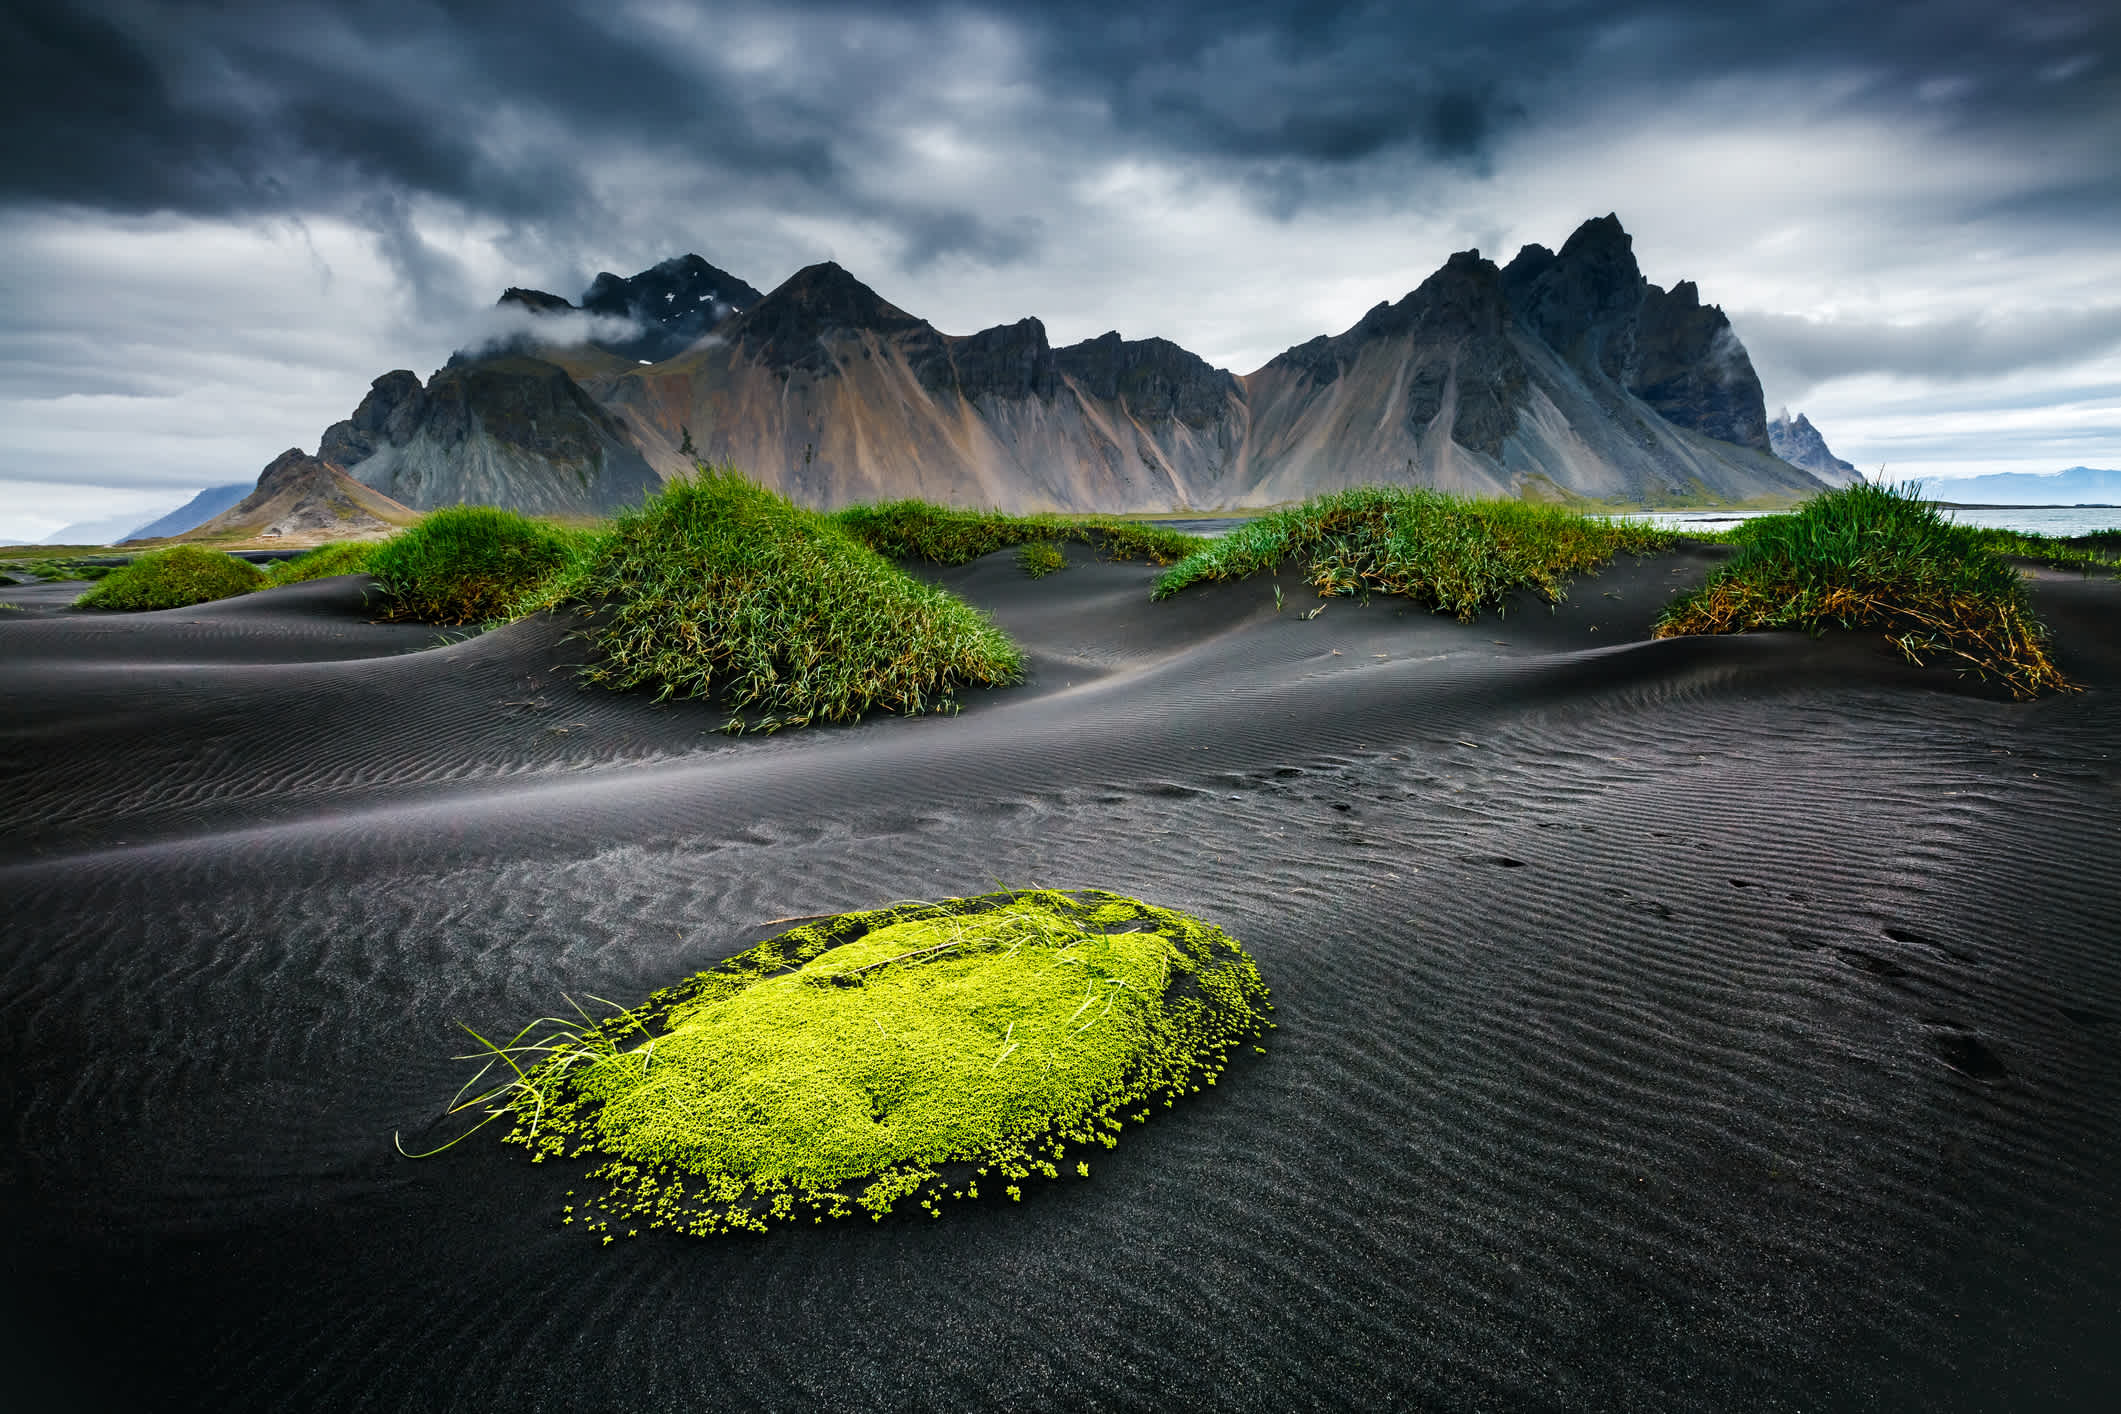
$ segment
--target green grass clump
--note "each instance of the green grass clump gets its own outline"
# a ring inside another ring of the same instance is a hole
[[[569,1206],[565,1221],[605,1235],[664,1226],[700,1235],[866,1213],[877,1219],[909,1200],[936,1217],[947,1200],[1021,1196],[1024,1180],[1089,1171],[1079,1154],[1224,1074],[1230,1050],[1267,1030],[1268,991],[1245,949],[1209,922],[1104,891],[1029,890],[932,903],[902,903],[802,924],[599,1023],[544,1020],[470,1058],[487,1061],[467,1092],[500,1065],[506,1081],[452,1107],[451,1113],[484,1105],[536,1159],[591,1159],[596,1193]]]
[[[1237,528],[1171,568],[1158,581],[1152,597],[1164,598],[1198,582],[1239,579],[1276,568],[1291,557],[1309,560],[1304,577],[1322,596],[1377,593],[1407,596],[1432,609],[1469,621],[1484,608],[1500,609],[1512,589],[1530,588],[1552,603],[1562,599],[1570,574],[1603,565],[1619,552],[1650,553],[1669,548],[1678,537],[1650,526],[1587,516],[1556,506],[1519,501],[1465,499],[1430,490],[1371,486],[1324,495]]]
[[[340,541],[315,548],[291,559],[276,562],[267,569],[268,581],[275,587],[348,574],[366,573],[369,560],[383,542],[373,541]]]
[[[1950,523],[1913,488],[1861,483],[1820,495],[1792,515],[1757,518],[1731,534],[1738,552],[1699,589],[1669,604],[1653,630],[1659,637],[1792,627],[1819,633],[1829,626],[1881,630],[1918,665],[1927,657],[1954,659],[1982,678],[1999,680],[2018,696],[2074,688],[2046,654],[2047,632],[2033,615],[2018,571],[1985,544],[1982,532]]]
[[[1037,541],[1071,541],[1090,545],[1109,558],[1168,564],[1190,555],[1207,542],[1203,538],[1149,524],[1108,516],[1077,516],[1058,513],[1019,515],[948,508],[915,499],[880,504],[851,506],[834,513],[832,518],[856,540],[891,558],[922,558],[945,564],[961,564],[997,550]]]
[[[138,555],[128,564],[101,578],[94,587],[75,601],[80,607],[122,611],[140,611],[183,607],[248,593],[264,585],[266,577],[251,564],[223,552],[192,545],[178,545]]]
[[[1036,541],[1022,545],[1017,551],[1017,561],[1020,567],[1029,577],[1036,579],[1067,568],[1067,559],[1061,548],[1051,541]]]
[[[953,693],[965,685],[1002,685],[1020,679],[1021,653],[987,616],[942,589],[920,582],[850,536],[833,518],[797,506],[729,469],[702,468],[698,476],[674,482],[642,507],[620,517],[594,557],[557,583],[545,602],[579,605],[589,611],[598,659],[582,671],[585,679],[619,689],[654,687],[659,697],[718,695],[736,713],[727,730],[761,730],[856,719],[876,708],[909,714],[954,708]]]
[[[595,537],[589,533],[567,530],[495,507],[462,505],[436,510],[410,528],[375,546],[364,568],[378,581],[382,602],[379,617],[388,620],[453,625],[483,623],[507,617],[520,601],[560,574]]]

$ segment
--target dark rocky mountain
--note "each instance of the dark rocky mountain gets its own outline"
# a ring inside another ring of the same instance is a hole
[[[1809,472],[1831,486],[1843,486],[1853,484],[1862,479],[1856,467],[1832,453],[1823,437],[1802,413],[1793,418],[1786,407],[1766,427],[1771,447],[1776,456]]]
[[[1464,251],[1400,301],[1380,303],[1345,332],[1304,342],[1240,379],[1164,339],[1124,340],[1116,331],[1055,350],[1035,317],[953,336],[891,303],[832,261],[806,267],[766,295],[691,255],[627,279],[601,274],[579,308],[633,319],[645,332],[622,345],[529,345],[453,362],[422,390],[409,372],[388,374],[319,452],[415,507],[485,499],[545,513],[608,511],[703,458],[733,462],[773,487],[816,506],[902,496],[1009,509],[1146,510],[1270,505],[1365,481],[1426,485],[1471,492],[1658,502],[1798,497],[1823,489],[1821,479],[1772,455],[1759,380],[1723,313],[1684,281],[1667,291],[1643,278],[1619,220],[1610,216],[1584,223],[1558,251],[1528,245],[1505,267]],[[511,289],[502,299],[551,314],[577,307],[542,291]]]
[[[642,332],[633,339],[602,345],[613,353],[638,360],[659,361],[679,354],[734,315],[748,309],[764,297],[745,281],[714,267],[695,253],[669,259],[628,279],[608,272],[599,273],[583,296],[580,307],[587,312],[626,318],[640,326]]]
[[[1345,333],[1299,344],[1243,380],[1250,417],[1241,480],[1245,504],[1272,503],[1367,481],[1412,483],[1485,494],[1565,494],[1642,502],[1798,496],[1817,491],[1822,484],[1769,455],[1761,386],[1720,308],[1702,306],[1691,282],[1666,291],[1642,278],[1626,231],[1610,216],[1584,223],[1557,252],[1529,244],[1503,269],[1472,251],[1460,253],[1398,304],[1379,304]]]
[[[639,502],[662,482],[612,415],[594,401],[563,368],[541,359],[514,353],[440,369],[423,388],[411,371],[396,370],[377,379],[351,418],[327,429],[320,443],[319,458],[342,466],[357,480],[418,511],[459,503],[504,505],[531,514],[603,514]]]

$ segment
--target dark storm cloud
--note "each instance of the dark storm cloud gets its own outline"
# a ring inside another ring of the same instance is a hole
[[[699,172],[782,182],[790,202],[839,201],[906,231],[914,260],[952,249],[1002,261],[1024,252],[1023,234],[988,229],[977,212],[943,213],[857,195],[863,136],[883,136],[920,106],[920,48],[974,22],[998,23],[1027,47],[1038,95],[1058,113],[1093,108],[1141,150],[1255,165],[1281,201],[1316,188],[1321,174],[1391,156],[1478,165],[1504,134],[1585,103],[1649,99],[1674,84],[1729,76],[1856,75],[1849,101],[1992,126],[2110,118],[2121,71],[2121,12],[2106,4],[1952,0],[1883,6],[1779,0],[1748,6],[1543,0],[1428,5],[1280,3],[705,7],[683,23],[702,43],[673,46],[667,23],[634,21],[605,3],[523,5],[492,0],[237,4],[67,0],[9,6],[0,31],[0,199],[58,201],[117,211],[254,212],[341,206],[377,188],[446,197],[504,221],[572,227],[611,218],[595,193],[599,161],[613,152],[652,153]],[[713,41],[724,26],[777,26],[792,38],[786,61],[767,72],[722,60]],[[509,124],[544,121],[543,141],[510,142]],[[1066,123],[1023,137],[1066,142]]]

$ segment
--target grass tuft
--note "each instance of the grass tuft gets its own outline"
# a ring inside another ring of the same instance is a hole
[[[1226,1073],[1230,1050],[1268,1030],[1268,992],[1251,957],[1212,923],[1104,891],[1023,890],[937,903],[910,902],[808,922],[598,1022],[549,1019],[465,1058],[486,1063],[450,1108],[513,1121],[508,1139],[543,1159],[589,1159],[598,1192],[569,1206],[565,1222],[605,1236],[660,1226],[703,1235],[807,1219],[886,1215],[905,1202],[938,1217],[946,1200],[1021,1197],[1024,1180],[1090,1174],[1079,1154]],[[499,1067],[501,1082],[463,1099]]]
[[[449,625],[480,624],[510,616],[519,602],[559,575],[597,539],[592,532],[571,531],[495,507],[462,505],[433,511],[414,526],[378,544],[366,560],[365,568],[379,583],[382,619]]]
[[[676,481],[638,510],[622,514],[596,552],[540,596],[540,605],[576,604],[590,612],[598,660],[583,670],[585,679],[619,689],[654,687],[659,697],[716,695],[737,713],[728,730],[763,730],[856,719],[874,709],[905,713],[955,709],[953,694],[966,685],[1001,685],[1019,680],[1022,655],[987,616],[941,589],[920,582],[855,539],[835,519],[800,507],[728,469],[702,468],[695,478]]]
[[[1017,563],[1028,577],[1036,579],[1067,568],[1068,564],[1065,554],[1060,547],[1051,541],[1036,541],[1022,545],[1017,552]]]
[[[79,607],[119,611],[143,611],[183,607],[245,594],[265,585],[265,577],[255,566],[226,553],[192,545],[178,545],[141,554],[126,565],[102,577],[95,586],[75,601]]]
[[[1203,538],[1149,524],[1108,516],[1077,516],[1051,512],[1024,516],[948,508],[915,499],[878,504],[850,506],[832,514],[832,519],[856,539],[881,554],[894,558],[921,558],[944,564],[961,564],[997,550],[1038,541],[1071,541],[1091,546],[1115,561],[1139,559],[1162,565],[1182,559],[1209,543]]]
[[[1361,487],[1319,497],[1239,527],[1172,567],[1159,579],[1152,597],[1165,598],[1195,583],[1237,579],[1277,569],[1291,557],[1308,560],[1305,578],[1322,596],[1378,593],[1404,596],[1466,622],[1486,608],[1501,609],[1508,591],[1528,587],[1551,603],[1562,599],[1570,575],[1602,565],[1619,552],[1650,553],[1669,548],[1678,537],[1650,526],[1585,516],[1559,507],[1518,501],[1465,499],[1426,489]]]
[[[366,573],[369,559],[381,547],[382,541],[341,541],[318,547],[287,560],[277,561],[268,568],[267,577],[271,586],[277,587],[348,574]]]
[[[1730,533],[1738,552],[1699,589],[1669,604],[1653,631],[1660,637],[1789,628],[1820,632],[1829,627],[1882,630],[1913,662],[1951,658],[1981,678],[1998,680],[2020,697],[2075,689],[2046,653],[2047,632],[2034,616],[2018,572],[1991,548],[1988,533],[1950,523],[1911,486],[1860,484],[1819,495],[1793,514],[1754,519]]]

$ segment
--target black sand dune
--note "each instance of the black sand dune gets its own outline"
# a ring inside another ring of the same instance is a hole
[[[1257,582],[1148,603],[1149,569],[1074,557],[1073,569],[1032,583],[1003,555],[934,575],[993,611],[1033,654],[1029,684],[969,698],[961,715],[731,741],[712,707],[577,689],[564,671],[584,650],[555,620],[434,647],[435,632],[364,624],[357,578],[163,614],[87,617],[42,586],[0,592],[30,608],[0,613],[0,1201],[10,1276],[0,1333],[14,1407],[84,1409],[1329,1408],[2102,1408],[2121,1370],[2121,583],[2043,575],[2036,594],[2087,693],[2025,705],[1900,661],[1876,638],[1647,641],[1653,606],[1706,569],[1703,555],[1624,563],[1578,583],[1567,606],[1460,625],[1386,602],[1319,604],[1285,575],[1285,610]],[[849,1223],[703,1242],[656,1233],[602,1248],[555,1222],[576,1173],[479,1140],[419,1164],[397,1157],[391,1131],[424,1137],[463,1075],[454,1021],[511,1028],[583,992],[629,1000],[775,932],[771,919],[1005,884],[1101,885],[1211,917],[1251,947],[1280,1007],[1270,1052],[1093,1162],[1093,1175],[928,1219]]]

